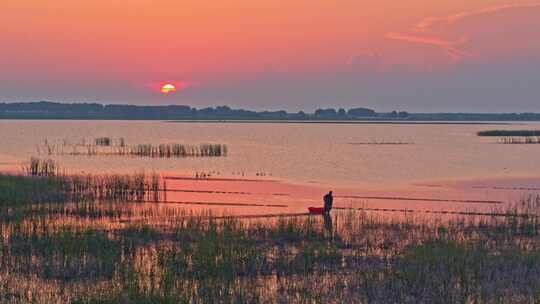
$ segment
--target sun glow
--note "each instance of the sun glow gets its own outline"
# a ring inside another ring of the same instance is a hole
[[[164,84],[161,89],[161,93],[165,94],[169,94],[175,92],[176,92],[176,87],[172,84]]]

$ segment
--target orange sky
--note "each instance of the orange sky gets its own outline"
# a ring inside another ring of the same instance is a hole
[[[322,82],[330,87],[319,95],[339,97],[340,91],[347,90],[346,98],[328,101],[336,105],[362,102],[374,106],[408,106],[391,102],[387,92],[363,94],[354,91],[354,80],[359,81],[375,73],[387,73],[388,77],[404,77],[392,72],[397,68],[406,69],[421,81],[426,73],[447,73],[454,70],[533,57],[537,59],[540,49],[540,2],[528,1],[442,0],[433,1],[353,0],[318,1],[314,0],[279,1],[273,0],[198,1],[160,0],[106,1],[94,0],[3,0],[0,6],[0,19],[3,25],[0,31],[1,51],[0,64],[0,100],[8,100],[46,98],[59,100],[149,103],[186,103],[195,105],[230,103],[248,107],[257,94],[284,87],[280,82],[297,82],[299,89],[254,103],[253,107],[284,107],[297,108],[322,105],[323,100],[310,102],[314,96],[300,92]],[[183,83],[189,89],[164,101],[153,87],[164,81]],[[384,79],[380,91],[400,81]],[[399,87],[394,95],[399,96]]]

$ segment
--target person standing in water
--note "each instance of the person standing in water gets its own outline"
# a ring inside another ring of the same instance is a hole
[[[328,191],[330,192],[325,195],[324,195],[323,199],[324,203],[324,213],[328,214],[331,211],[333,203],[333,198],[332,191]]]

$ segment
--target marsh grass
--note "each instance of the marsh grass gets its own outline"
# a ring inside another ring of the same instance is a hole
[[[346,144],[353,145],[409,145],[413,144],[412,142],[402,141],[401,140],[395,141],[389,141],[381,140],[383,141],[373,140],[374,141],[366,142],[350,142]]]
[[[77,144],[71,144],[64,140],[60,143],[52,143],[45,139],[43,146],[36,146],[38,154],[53,155],[74,155],[97,156],[129,156],[140,157],[163,158],[207,157],[226,157],[228,154],[228,147],[224,144],[220,144],[206,143],[197,145],[176,143],[155,145],[153,144],[143,144],[127,145],[123,138],[116,140],[106,137],[100,137],[89,143],[84,140]]]
[[[73,201],[110,201],[127,202],[160,201],[166,193],[163,189],[164,182],[160,176],[156,174],[148,175],[144,173],[138,173],[134,174],[128,174],[122,175],[118,174],[90,175],[66,175],[61,178],[67,186],[68,191]]]
[[[121,152],[121,154],[125,154],[144,157],[157,157],[161,158],[182,157],[218,157],[227,156],[228,150],[226,145],[218,144],[202,144],[198,145],[170,144],[153,145],[149,144],[140,144],[129,148],[125,152]]]
[[[490,130],[488,131],[481,131],[476,134],[479,136],[500,137],[496,143],[507,144],[540,144],[540,130]]]
[[[93,208],[100,203],[109,203],[114,202],[123,203],[152,201],[159,202],[166,199],[166,183],[160,175],[154,174],[137,173],[121,175],[117,174],[89,175],[63,175],[47,176],[19,175],[0,175],[0,220],[5,221],[19,219],[27,209],[44,213],[62,210],[66,211],[68,207],[73,205],[77,207],[77,212],[90,214],[100,212],[100,208]],[[113,212],[115,208],[110,208]]]
[[[485,131],[480,131],[476,134],[479,136],[485,136],[506,137],[513,137],[511,136],[520,137],[539,137],[540,135],[540,130],[489,130]]]
[[[0,302],[29,303],[292,303],[347,303],[534,302],[540,300],[540,222],[540,197],[532,196],[509,207],[503,212],[530,215],[526,217],[502,217],[478,216],[441,218],[406,215],[399,217],[382,215],[378,213],[348,210],[336,212],[329,221],[320,216],[268,219],[244,219],[217,215],[207,212],[196,214],[182,209],[135,202],[143,197],[135,189],[151,189],[153,182],[149,176],[74,177],[66,180],[56,177],[4,177],[0,178],[1,185],[11,184],[12,193],[3,199],[23,201],[27,199],[21,191],[33,187],[49,187],[50,181],[62,181],[61,186],[76,190],[84,200],[60,200],[56,203],[31,202],[8,208],[18,210],[17,219],[0,218]]]
[[[112,142],[113,142],[111,138],[109,137],[99,137],[94,140],[95,145],[98,146],[111,146]]]
[[[29,162],[29,163],[23,166],[23,171],[25,171],[27,175],[34,176],[55,176],[59,174],[59,167],[55,161],[51,159],[43,159],[32,157]]]
[[[540,144],[540,138],[539,136],[535,137],[529,136],[527,137],[503,137],[499,139],[498,143],[505,144]]]
[[[61,179],[54,176],[24,176],[0,175],[0,206],[4,207],[9,206],[16,206],[45,202],[49,203],[54,202],[63,202],[67,200],[66,185]]]

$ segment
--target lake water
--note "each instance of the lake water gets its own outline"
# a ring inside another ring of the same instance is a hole
[[[193,190],[247,190],[254,195],[249,197],[224,193],[177,194],[177,199],[204,201],[258,201],[287,203],[295,210],[305,210],[306,206],[320,201],[320,196],[328,189],[340,189],[337,194],[350,197],[336,201],[350,205],[361,203],[369,206],[418,207],[414,202],[382,198],[395,197],[419,197],[472,200],[514,200],[531,193],[516,188],[540,188],[540,145],[506,145],[497,143],[497,137],[477,137],[477,131],[495,129],[540,129],[540,124],[345,124],[315,123],[223,123],[136,121],[72,121],[0,120],[0,171],[18,170],[31,156],[52,157],[69,173],[91,172],[95,173],[114,172],[157,171],[172,176],[193,177],[198,172],[209,172],[214,177],[237,179],[254,179],[262,182],[172,181],[169,187]],[[170,158],[166,159],[111,156],[50,156],[38,153],[37,147],[47,141],[54,144],[87,142],[102,136],[125,139],[126,144],[156,144],[179,143],[190,144],[219,143],[228,145],[229,157],[213,158]],[[423,209],[465,209],[458,204],[444,204],[431,202],[420,204]],[[256,214],[277,211],[258,208]],[[382,197],[354,199],[349,196]]]

